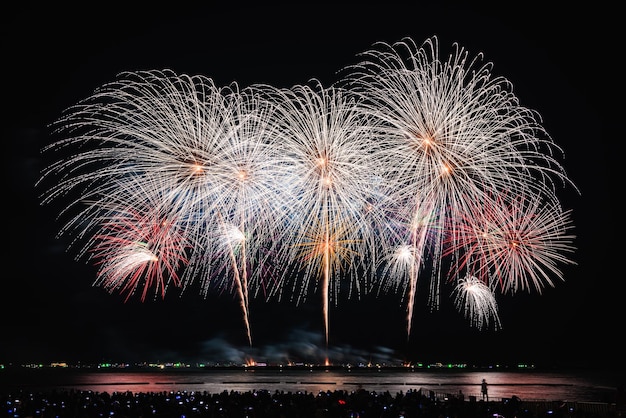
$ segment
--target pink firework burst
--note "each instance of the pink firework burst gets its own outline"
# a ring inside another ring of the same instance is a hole
[[[126,300],[140,290],[142,303],[151,289],[155,290],[155,295],[165,296],[167,287],[171,284],[177,287],[181,284],[177,270],[188,263],[184,251],[188,246],[184,237],[174,222],[155,213],[141,213],[131,209],[110,219],[94,238],[97,244],[91,249],[99,269],[95,284],[112,292],[116,290],[126,295]]]
[[[492,289],[499,288],[503,293],[536,290],[539,294],[546,285],[554,286],[553,277],[564,280],[561,266],[568,264],[576,264],[567,255],[574,252],[572,229],[571,211],[564,211],[550,202],[546,203],[538,196],[528,197],[521,196],[506,202],[501,195],[494,199],[483,203],[475,202],[476,208],[468,212],[458,212],[445,253],[453,256],[455,268],[451,269],[451,276],[461,277],[464,271],[478,278]]]

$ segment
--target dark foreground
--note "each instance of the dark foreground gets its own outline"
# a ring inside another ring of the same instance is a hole
[[[416,417],[451,418],[460,417],[473,418],[570,417],[597,418],[626,416],[623,403],[597,403],[524,401],[517,398],[492,400],[468,399],[461,396],[443,397],[432,392],[424,393],[414,390],[392,394],[388,392],[369,392],[363,389],[349,392],[340,390],[322,392],[315,394],[310,392],[258,391],[224,391],[220,393],[196,392],[96,392],[71,389],[42,392],[22,390],[2,395],[0,417],[24,418],[28,417],[89,418],[94,417],[127,418],[153,417],[182,418],[200,417],[239,418],[406,418]]]

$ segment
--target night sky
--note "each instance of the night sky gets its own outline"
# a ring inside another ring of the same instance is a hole
[[[332,361],[376,361],[449,362],[474,364],[527,363],[559,367],[574,365],[623,367],[624,314],[621,239],[624,227],[616,201],[623,189],[619,148],[623,138],[622,77],[619,12],[601,2],[590,2],[585,8],[552,10],[526,1],[509,10],[435,2],[408,8],[383,1],[380,5],[269,5],[197,8],[174,2],[162,10],[133,8],[103,1],[101,9],[42,8],[28,4],[2,18],[3,123],[5,189],[3,202],[5,235],[0,313],[0,363],[50,362],[239,361],[249,357],[263,361],[322,361],[327,354]],[[419,44],[436,34],[445,53],[455,42],[494,63],[493,74],[509,78],[522,105],[540,112],[545,128],[565,153],[562,165],[581,193],[568,188],[556,192],[573,212],[576,240],[575,266],[564,266],[565,281],[545,289],[542,295],[522,293],[500,298],[501,331],[481,331],[470,327],[445,299],[441,310],[432,313],[422,298],[413,318],[413,332],[407,342],[404,305],[397,294],[339,301],[330,311],[330,344],[325,349],[320,294],[311,296],[305,304],[256,300],[251,305],[252,348],[248,344],[238,301],[231,293],[209,295],[168,293],[165,300],[130,301],[92,285],[97,270],[66,252],[68,237],[56,239],[58,206],[40,206],[35,184],[46,161],[39,150],[52,139],[48,127],[63,111],[124,71],[170,69],[180,74],[203,74],[222,86],[234,81],[243,86],[261,82],[284,88],[316,78],[328,85],[338,81],[337,72],[378,41],[395,42],[408,35]]]

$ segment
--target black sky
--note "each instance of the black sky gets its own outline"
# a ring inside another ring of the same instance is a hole
[[[343,300],[331,311],[330,340],[332,357],[375,358],[484,364],[524,362],[558,366],[601,363],[616,367],[623,355],[624,317],[621,243],[623,222],[616,202],[622,191],[622,164],[618,160],[623,134],[622,74],[619,12],[601,1],[579,8],[546,9],[533,2],[520,2],[506,9],[437,2],[417,2],[411,7],[383,2],[379,5],[331,5],[319,4],[235,6],[192,6],[175,2],[160,10],[103,2],[99,8],[42,7],[30,4],[2,17],[3,124],[5,185],[4,206],[5,234],[0,315],[0,363],[63,361],[204,361],[276,357],[310,361],[325,351],[319,295],[303,305],[255,301],[251,308],[253,347],[248,346],[237,301],[232,295],[168,295],[165,301],[128,301],[92,286],[96,270],[65,252],[66,239],[56,239],[55,207],[40,207],[34,185],[45,162],[39,150],[51,140],[48,127],[63,111],[124,71],[172,68],[176,73],[203,74],[222,86],[234,81],[243,86],[261,82],[286,88],[316,78],[328,85],[338,80],[336,72],[357,61],[357,56],[378,41],[395,42],[408,35],[419,43],[436,34],[444,52],[455,42],[494,63],[493,74],[509,78],[522,105],[539,111],[548,132],[565,153],[564,167],[581,192],[560,191],[565,207],[573,209],[577,251],[574,258],[578,265],[564,268],[566,281],[540,295],[521,294],[505,299],[500,306],[503,330],[485,332],[470,328],[464,320],[448,310],[430,312],[424,305],[416,313],[413,333],[407,343],[403,305],[397,295],[361,300]]]

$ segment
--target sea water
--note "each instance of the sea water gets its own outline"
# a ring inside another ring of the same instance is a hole
[[[363,389],[372,392],[388,392],[395,394],[412,390],[420,390],[439,395],[458,395],[461,391],[466,398],[475,397],[481,400],[480,385],[483,378],[487,381],[489,400],[500,400],[516,396],[523,400],[535,400],[589,402],[614,402],[618,389],[625,384],[624,376],[618,371],[548,371],[456,370],[438,369],[434,370],[357,368],[349,369],[292,369],[288,367],[279,369],[247,368],[217,369],[208,368],[198,369],[111,370],[103,369],[24,369],[0,370],[0,391],[25,390],[57,390],[74,389],[101,392],[128,392],[198,391],[212,393],[227,391],[248,391],[261,390],[291,392],[352,391]]]

